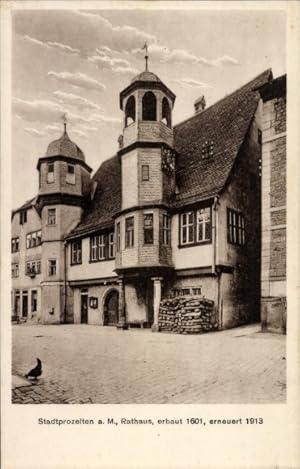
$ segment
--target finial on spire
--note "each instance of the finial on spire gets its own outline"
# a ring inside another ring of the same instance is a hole
[[[146,50],[145,61],[145,71],[148,71],[148,45],[146,41],[145,44],[142,49],[142,50],[144,49]]]
[[[62,119],[64,124],[64,133],[66,133],[67,121],[67,114],[66,112],[62,115]]]

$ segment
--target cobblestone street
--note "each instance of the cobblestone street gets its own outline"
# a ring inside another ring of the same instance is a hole
[[[268,333],[260,333],[259,325],[246,326],[226,331],[192,336],[161,333],[152,333],[149,329],[139,330],[120,331],[113,327],[104,327],[81,325],[42,326],[41,325],[13,325],[12,332],[13,347],[12,362],[13,380],[12,401],[17,404],[50,403],[148,404],[225,403],[270,403],[285,402],[286,384],[285,336]],[[36,364],[36,357],[41,358],[43,365],[43,375],[37,384],[32,384],[21,378]]]

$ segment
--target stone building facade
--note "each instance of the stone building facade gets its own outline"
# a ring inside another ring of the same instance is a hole
[[[83,153],[70,139],[65,128],[62,137],[49,145],[45,155],[39,159],[40,188],[37,197],[13,212],[12,235],[13,265],[18,265],[18,274],[13,274],[13,317],[36,319],[43,323],[82,323],[117,326],[121,329],[136,325],[158,329],[158,309],[162,298],[180,295],[201,295],[213,300],[219,329],[259,320],[260,288],[260,175],[262,110],[258,88],[273,80],[269,69],[231,94],[206,109],[204,99],[192,117],[174,127],[171,120],[176,96],[155,74],[146,70],[137,76],[120,94],[120,106],[124,114],[124,128],[119,140],[120,149],[115,156],[103,162],[92,178]],[[30,261],[35,259],[40,260],[39,269]],[[26,213],[26,222],[21,223],[21,213]],[[36,303],[32,306],[35,296],[34,290],[38,290]],[[34,242],[29,235],[35,232]]]
[[[268,327],[280,329],[285,327],[282,316],[286,295],[286,166],[286,76],[284,75],[263,86],[259,89],[263,104],[262,151],[262,253],[261,276],[262,312],[264,322],[268,322]],[[283,307],[276,299],[282,299]],[[274,308],[270,307],[273,302]]]

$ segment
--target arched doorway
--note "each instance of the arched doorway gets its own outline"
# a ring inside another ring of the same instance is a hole
[[[118,322],[118,312],[119,294],[117,290],[113,289],[106,294],[104,301],[104,305],[103,309],[104,313],[104,319],[103,324],[106,326],[116,326]]]

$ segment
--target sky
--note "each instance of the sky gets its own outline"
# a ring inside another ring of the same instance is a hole
[[[48,144],[61,136],[63,129],[63,113],[67,114],[67,127],[69,136],[84,152],[87,163],[96,171],[104,160],[114,155],[118,149],[118,138],[123,128],[123,117],[119,105],[119,94],[145,66],[143,45],[148,42],[149,70],[155,73],[177,95],[172,119],[175,124],[193,115],[193,103],[199,96],[204,95],[207,107],[244,84],[266,69],[272,68],[274,78],[286,73],[285,16],[284,11],[206,10],[174,10],[170,8],[166,10],[19,10],[12,13],[12,163],[13,167],[12,204],[14,209],[38,193],[37,159],[45,155]]]

